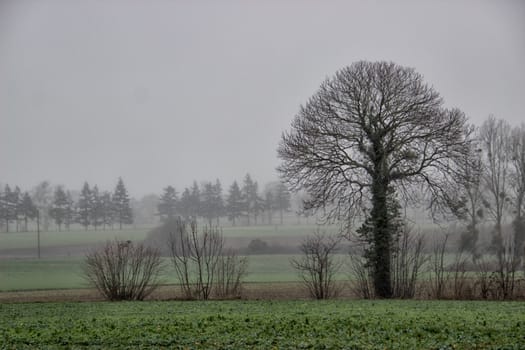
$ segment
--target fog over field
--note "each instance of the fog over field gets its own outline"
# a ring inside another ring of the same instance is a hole
[[[277,147],[281,133],[289,128],[293,117],[326,77],[358,60],[385,60],[415,68],[444,98],[446,106],[459,107],[478,125],[490,114],[514,124],[524,120],[522,105],[525,98],[525,3],[521,1],[410,1],[394,2],[330,1],[18,1],[0,0],[0,181],[29,189],[44,179],[77,190],[85,180],[103,188],[113,188],[119,175],[124,178],[132,197],[157,192],[169,184],[179,189],[194,181],[219,179],[226,185],[250,172],[262,184],[277,178]]]

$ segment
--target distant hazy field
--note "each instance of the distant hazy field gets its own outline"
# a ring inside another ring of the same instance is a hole
[[[58,259],[54,258],[36,259],[18,259],[0,260],[0,291],[29,290],[87,288],[88,286],[82,275],[82,264],[83,258],[64,258]],[[293,255],[251,255],[249,259],[249,267],[246,282],[278,282],[297,281],[298,277],[289,264],[289,260]],[[162,281],[169,284],[176,283],[169,259],[165,259],[167,269]]]
[[[90,231],[79,230],[42,232],[40,236],[42,259],[37,259],[37,232],[20,232],[0,233],[0,291],[83,288],[88,287],[82,275],[82,263],[84,255],[98,245],[116,238],[124,240],[141,241],[146,238],[151,228],[127,228],[122,230]],[[301,238],[315,231],[316,225],[290,225],[286,226],[272,225],[265,226],[229,227],[222,228],[228,244],[232,244],[237,248],[246,249],[251,240],[259,238],[266,241],[270,247],[277,245],[281,247],[286,246],[290,249],[297,247],[300,242]],[[297,281],[298,278],[294,270],[290,267],[289,260],[293,255],[279,254],[271,255],[250,255],[249,272],[245,281],[252,282],[268,282]],[[177,283],[172,272],[169,259],[166,259],[167,271],[163,279],[165,283]],[[327,232],[336,233],[336,227],[327,227]]]
[[[81,229],[60,232],[56,231],[41,232],[40,237],[40,241],[41,247],[52,247],[91,244],[111,240],[116,238],[126,240],[139,241],[145,239],[151,228],[126,228],[122,230],[100,230],[96,231],[92,229],[86,231]],[[316,225],[288,225],[284,226],[276,225],[266,225],[262,226],[222,227],[224,237],[229,238],[249,238],[253,239],[258,238],[264,239],[266,237],[299,237],[311,234],[316,230]],[[37,244],[37,232],[0,232],[0,251],[23,248],[36,250]],[[329,226],[322,229],[330,233],[338,232],[336,227]]]
[[[24,349],[47,348],[102,348],[106,349],[153,348],[208,349],[376,349],[523,349],[525,342],[525,304],[514,302],[397,301],[265,301],[145,302],[44,303],[0,304],[0,337],[3,348]]]

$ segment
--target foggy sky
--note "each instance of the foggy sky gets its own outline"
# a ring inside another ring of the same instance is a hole
[[[357,60],[386,60],[414,68],[442,94],[447,107],[459,107],[478,125],[491,113],[514,124],[525,120],[522,104],[525,100],[525,1],[399,1],[394,4],[385,1],[256,1],[0,1],[0,181],[28,189],[45,179],[79,190],[85,180],[104,189],[112,189],[121,175],[133,196],[160,192],[168,183],[180,190],[194,181],[221,179],[226,190],[233,179],[241,180],[248,171],[261,185],[276,178],[276,149],[282,132],[289,128],[293,117],[326,77]]]

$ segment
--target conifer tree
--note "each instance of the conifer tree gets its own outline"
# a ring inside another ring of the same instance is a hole
[[[238,185],[237,181],[234,181],[229,190],[229,194],[227,200],[227,212],[229,220],[232,221],[234,227],[236,223],[236,219],[242,216],[244,212],[244,205],[241,191]]]
[[[91,192],[92,210],[91,209],[90,221],[96,231],[99,226],[103,225],[104,209],[97,185],[94,185]]]
[[[90,224],[93,206],[92,199],[92,195],[91,190],[88,183],[85,182],[81,191],[79,198],[77,202],[77,222],[84,227],[85,230],[87,230]]]
[[[50,217],[52,218],[57,226],[59,231],[61,231],[62,225],[66,222],[68,213],[68,200],[67,195],[62,186],[57,186],[54,192],[53,202],[52,203],[49,212]]]
[[[24,227],[26,232],[28,229],[28,220],[32,220],[36,218],[38,214],[38,210],[36,206],[33,202],[28,192],[25,192],[22,197],[21,206],[21,212],[22,218],[24,221]]]
[[[119,224],[119,229],[122,229],[123,224],[133,224],[133,216],[130,204],[130,199],[122,178],[119,178],[112,198],[115,214],[116,220]]]
[[[175,218],[177,214],[178,199],[177,194],[175,188],[171,186],[167,186],[164,190],[164,192],[161,196],[159,200],[159,204],[157,206],[158,214],[162,222],[168,221]]]

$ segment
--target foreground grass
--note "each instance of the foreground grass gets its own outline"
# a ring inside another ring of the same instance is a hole
[[[514,302],[386,301],[330,301],[326,302],[304,301],[216,301],[212,302],[156,302],[9,304],[0,305],[0,342],[2,348],[30,349],[37,348],[169,348],[192,349],[207,348],[237,349],[248,348],[261,349],[282,348],[413,349],[521,349],[525,346],[525,304]]]

